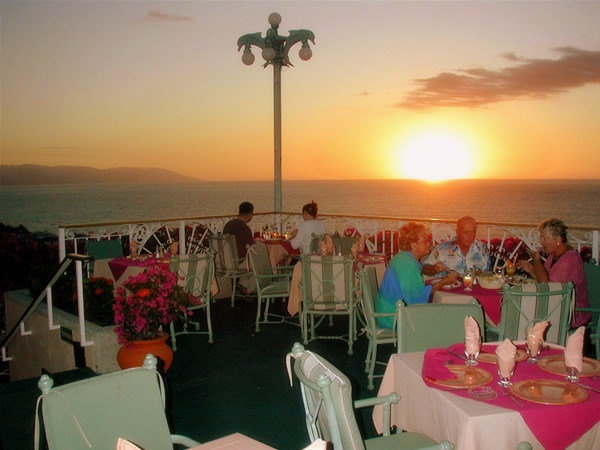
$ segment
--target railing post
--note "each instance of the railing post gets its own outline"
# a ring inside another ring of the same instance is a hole
[[[186,254],[186,250],[185,229],[185,221],[180,219],[179,224],[179,243],[178,247],[179,251],[179,255],[184,255]]]
[[[59,241],[59,262],[63,260],[65,258],[66,254],[66,248],[65,229],[61,227],[59,227],[59,235],[58,233]]]
[[[597,265],[600,265],[600,230],[593,230],[592,233],[592,256],[595,260]]]
[[[53,313],[53,307],[52,290],[51,286],[47,286],[46,289],[47,310],[48,328],[50,330],[55,330],[60,328],[60,324],[54,324]]]
[[[78,304],[78,311],[80,334],[80,345],[83,347],[93,345],[95,341],[86,341],[85,313],[84,299],[83,288],[83,265],[81,260],[75,260],[77,292]]]

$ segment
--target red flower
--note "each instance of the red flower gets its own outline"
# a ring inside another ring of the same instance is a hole
[[[94,292],[97,296],[100,296],[101,295],[103,291],[102,292],[102,288],[98,287],[97,287]]]

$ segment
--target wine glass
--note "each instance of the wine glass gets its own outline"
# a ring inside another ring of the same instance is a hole
[[[567,373],[566,380],[566,381],[575,383],[579,382],[578,372],[579,372],[577,368],[568,366],[566,368]]]
[[[534,363],[534,364],[538,362],[538,356],[540,352],[541,348],[543,344],[543,339],[541,339],[534,333],[527,333],[527,342],[526,349],[528,356],[527,363]]]
[[[512,280],[513,275],[516,273],[516,265],[511,260],[507,260],[505,265],[506,275],[508,276],[509,280]]]
[[[471,286],[472,286],[474,280],[474,276],[472,271],[468,270],[464,275],[463,278],[463,282],[464,290],[466,291],[470,291],[472,290]]]
[[[494,272],[497,278],[502,279],[504,274],[504,270],[502,266],[498,265],[494,270]]]

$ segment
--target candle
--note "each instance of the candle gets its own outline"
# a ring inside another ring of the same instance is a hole
[[[495,271],[496,267],[497,267],[498,261],[501,251],[503,248],[503,244],[505,240],[506,234],[506,230],[503,234],[501,242],[498,248],[495,261],[493,267],[492,271]]]

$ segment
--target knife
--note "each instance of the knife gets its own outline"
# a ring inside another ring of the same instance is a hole
[[[447,348],[446,351],[451,354],[463,360],[465,360],[467,359],[465,355],[463,353],[462,355]]]
[[[578,382],[575,384],[587,390],[589,390],[596,393],[600,394],[600,389],[599,389],[582,384]]]

